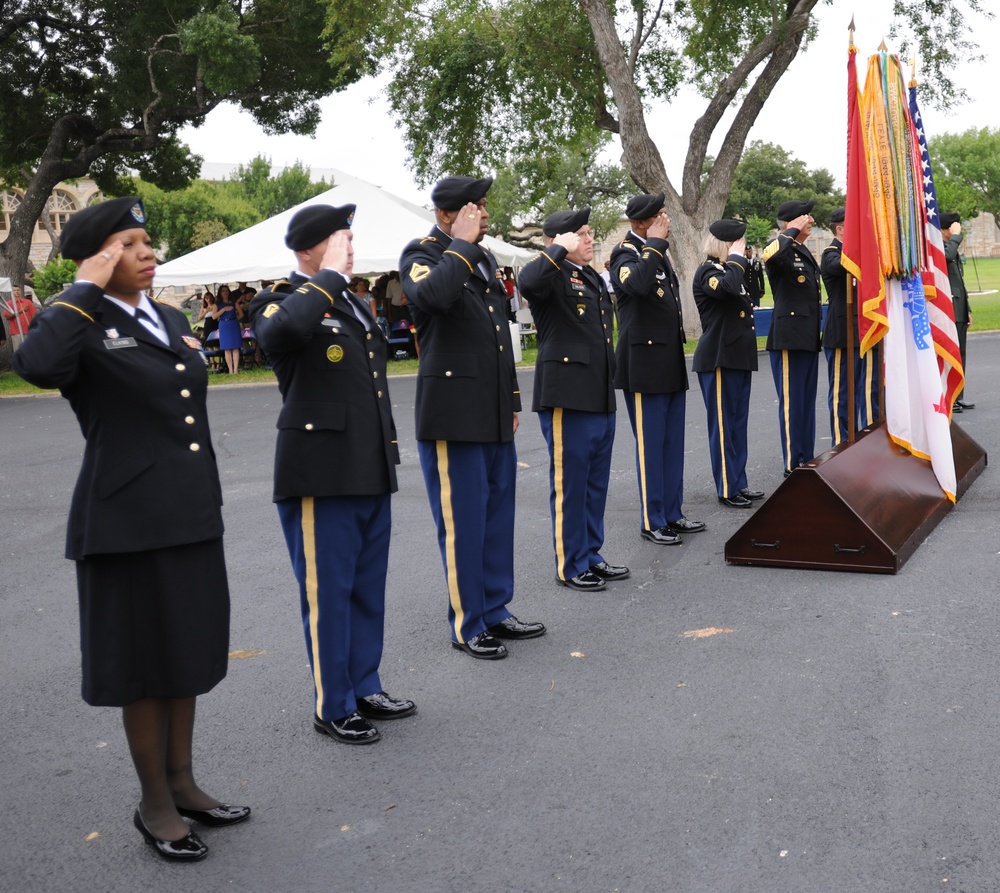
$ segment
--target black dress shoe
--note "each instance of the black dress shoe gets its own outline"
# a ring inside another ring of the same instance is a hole
[[[160,856],[167,860],[176,861],[192,862],[204,858],[208,852],[208,848],[194,832],[190,832],[184,837],[175,841],[162,840],[154,835],[146,826],[143,820],[139,809],[137,808],[134,815],[134,824],[148,843],[154,847]]]
[[[371,695],[357,699],[357,710],[364,718],[386,720],[400,718],[415,714],[417,705],[410,699],[397,699],[390,696],[384,690]]]
[[[704,522],[690,520],[683,516],[675,521],[668,521],[666,526],[668,530],[674,533],[691,533],[703,531],[707,528]]]
[[[179,814],[205,825],[214,826],[227,826],[242,822],[250,818],[251,808],[247,806],[239,806],[220,804],[219,806],[209,809],[192,809],[180,807],[176,807]]]
[[[606,588],[606,583],[602,578],[589,570],[587,570],[578,575],[564,580],[557,577],[556,580],[559,584],[575,590],[587,592],[594,591],[599,591]]]
[[[630,576],[630,569],[624,566],[616,566],[605,561],[590,567],[589,572],[594,575],[606,581],[624,580]]]
[[[365,719],[356,711],[344,717],[336,720],[323,720],[314,715],[314,727],[317,732],[328,735],[338,741],[348,744],[370,744],[379,741],[381,737],[380,732]]]
[[[968,402],[963,400],[959,400],[955,402],[961,407],[963,411],[968,410],[974,409],[976,404],[973,402]]]
[[[672,533],[668,528],[665,527],[653,530],[640,529],[641,537],[656,544],[667,545],[675,545],[683,542],[681,535]]]
[[[719,497],[719,501],[721,504],[736,508],[748,508],[752,506],[751,500],[739,494],[737,494],[732,497]],[[788,472],[786,472],[787,477]]]
[[[512,615],[499,623],[490,626],[487,631],[490,636],[500,639],[525,639],[539,637],[545,634],[546,630],[544,624],[537,622],[524,622]]]
[[[739,490],[739,495],[748,500],[758,500],[764,497],[764,491],[752,490],[748,488],[743,488]]]
[[[506,658],[508,653],[505,645],[487,631],[473,637],[463,644],[452,640],[452,646],[456,649],[464,652],[475,658],[487,660],[496,660]]]
[[[963,408],[961,404],[956,401],[953,405],[952,410],[953,414],[955,414],[963,412]]]

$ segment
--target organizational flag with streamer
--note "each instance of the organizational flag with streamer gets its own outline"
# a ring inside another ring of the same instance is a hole
[[[864,354],[884,337],[888,326],[884,284],[875,233],[859,95],[856,61],[857,48],[852,44],[849,49],[848,78],[847,193],[845,207],[845,222],[841,263],[857,280],[856,300],[859,324],[858,328],[861,354]]]
[[[953,396],[961,380],[960,361],[956,372],[957,343],[946,270],[940,278],[944,255],[930,166],[919,118],[914,119],[915,91],[908,97],[898,57],[881,51],[869,59],[865,85],[853,114],[860,118],[865,162],[863,173],[859,161],[852,175],[866,177],[870,197],[871,229],[865,229],[864,184],[848,180],[848,195],[856,195],[856,217],[845,216],[845,255],[850,218],[857,228],[852,256],[865,297],[859,300],[860,318],[868,323],[867,342],[870,347],[883,334],[887,432],[893,441],[930,464],[946,496],[954,503],[957,484],[949,424]],[[881,276],[871,273],[874,257]],[[856,74],[847,87],[857,86]],[[880,294],[873,297],[877,278]]]

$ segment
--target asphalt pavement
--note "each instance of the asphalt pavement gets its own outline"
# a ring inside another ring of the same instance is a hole
[[[21,893],[76,891],[382,891],[396,893],[507,891],[669,891],[673,893],[994,891],[1000,889],[998,791],[1000,628],[996,474],[989,467],[896,576],[728,566],[723,545],[749,514],[717,504],[707,453],[704,410],[694,377],[687,405],[685,511],[709,527],[674,548],[641,541],[632,433],[621,401],[606,522],[606,559],[632,568],[631,579],[586,596],[554,585],[546,448],[533,413],[520,416],[515,614],[550,628],[542,639],[512,643],[506,661],[479,662],[450,648],[443,574],[413,437],[414,377],[390,380],[402,458],[391,545],[383,681],[389,693],[415,699],[417,715],[381,725],[384,740],[371,747],[347,747],[315,733],[297,593],[269,492],[279,394],[273,385],[211,389],[209,408],[225,497],[226,544],[233,608],[229,676],[200,702],[195,735],[196,772],[201,785],[224,800],[253,806],[252,820],[235,828],[197,829],[212,851],[198,865],[176,866],[159,860],[131,825],[138,789],[117,710],[82,703],[74,568],[62,557],[66,514],[84,443],[66,400],[47,397],[0,399],[0,890]],[[990,453],[1000,430],[1000,400],[988,384],[1000,375],[1000,334],[969,338],[971,410],[955,420]],[[775,398],[765,354],[751,392],[749,481],[770,494],[782,481]],[[821,362],[817,453],[829,446],[824,366]],[[533,373],[519,373],[524,403],[530,408]]]

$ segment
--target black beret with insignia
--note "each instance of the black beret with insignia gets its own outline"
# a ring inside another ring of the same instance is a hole
[[[712,223],[709,228],[710,233],[721,241],[728,243],[734,242],[743,236],[747,228],[746,222],[733,219],[721,219]]]
[[[960,215],[957,213],[948,212],[941,215],[941,226],[942,230],[948,229],[955,223],[960,221]]]
[[[543,226],[543,233],[551,238],[563,233],[574,233],[582,227],[588,224],[591,211],[591,208],[587,207],[576,211],[570,210],[563,210],[552,213],[545,220]]]
[[[832,224],[843,223],[845,219],[845,208],[838,208],[831,212],[830,217],[830,221]]]
[[[72,215],[63,228],[60,241],[60,249],[63,257],[72,260],[81,260],[96,254],[106,239],[116,233],[135,228],[145,228],[146,218],[142,202],[138,197],[124,197],[106,201],[83,209]]]
[[[798,200],[791,200],[783,203],[777,210],[776,219],[788,222],[798,217],[810,213],[815,203],[814,199],[806,202]]]
[[[434,206],[440,210],[449,211],[458,210],[468,203],[476,204],[485,197],[493,182],[493,178],[489,177],[479,179],[462,176],[454,176],[443,179],[437,183],[432,192],[431,196]]]
[[[286,246],[294,251],[305,250],[316,246],[337,231],[350,228],[353,221],[356,205],[348,204],[343,206],[315,205],[299,210],[290,220],[285,240]]]
[[[665,201],[665,193],[655,194],[643,194],[633,197],[628,203],[625,210],[625,216],[631,220],[644,220],[655,216],[663,209]]]

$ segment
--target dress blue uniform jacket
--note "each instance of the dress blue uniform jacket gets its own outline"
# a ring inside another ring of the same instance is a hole
[[[669,393],[688,390],[688,381],[683,346],[686,341],[684,332],[678,280],[667,255],[668,241],[652,237],[644,243],[632,232],[611,252],[611,271],[617,297],[620,330],[616,354],[617,364],[615,387],[633,393]]]
[[[418,373],[415,410],[417,439],[497,443],[513,441],[513,416],[521,407],[507,313],[508,300],[494,257],[478,245],[461,240],[453,240],[436,226],[428,237],[408,243],[400,258],[400,277],[416,328],[421,357]]]
[[[284,404],[276,422],[279,431],[275,457],[274,498],[373,495],[397,491],[395,466],[400,462],[386,374],[387,349],[385,336],[374,321],[367,332],[343,294],[347,281],[338,271],[322,270],[310,280],[298,273],[255,296],[250,309],[255,335],[274,366]]]
[[[166,346],[138,320],[104,297],[102,287],[82,282],[71,287],[50,308],[36,316],[20,349],[13,356],[13,369],[26,380],[43,388],[58,388],[70,402],[86,441],[81,471],[73,494],[67,529],[66,558],[77,560],[90,555],[143,551],[216,539],[223,534],[221,487],[206,412],[207,375],[204,357],[183,313],[166,305],[154,304],[169,339]],[[192,488],[208,498],[190,499]]]
[[[766,345],[768,351],[797,350],[818,352],[820,348],[820,322],[821,318],[820,271],[809,249],[796,240],[799,230],[788,227],[766,246],[763,256],[774,299],[774,308]]]
[[[536,412],[557,407],[588,412],[611,413],[616,411],[614,380],[615,361],[612,343],[613,307],[605,285],[599,274],[590,267],[581,268],[566,261],[566,249],[553,243],[522,269],[518,282],[520,294],[529,304],[538,334],[538,350],[532,409]]]
[[[698,267],[693,282],[693,294],[699,313],[703,331],[694,355],[693,372],[710,372],[717,368],[757,371],[758,359],[752,300],[745,284],[744,266],[747,262],[744,256],[732,253],[725,264],[712,257]]]

